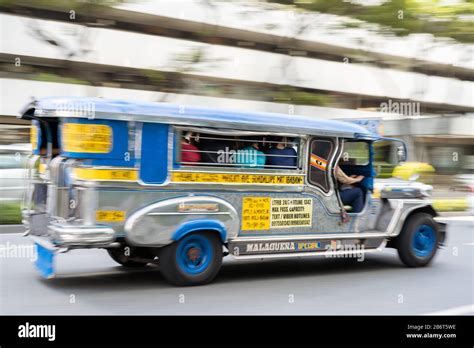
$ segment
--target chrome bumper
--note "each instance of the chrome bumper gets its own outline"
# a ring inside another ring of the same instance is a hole
[[[55,245],[62,247],[89,247],[107,245],[115,241],[115,232],[112,227],[94,225],[92,226],[75,225],[56,223],[51,223],[48,227],[48,234]]]
[[[22,213],[22,222],[27,230],[27,235],[34,237],[40,237],[48,239],[51,243],[58,247],[91,247],[108,245],[115,241],[115,232],[113,228],[107,226],[97,225],[82,225],[63,222],[53,219],[47,213],[32,213],[24,210]]]

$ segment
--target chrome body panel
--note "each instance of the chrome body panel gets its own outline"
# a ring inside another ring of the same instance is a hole
[[[190,221],[203,221],[208,220],[217,221],[225,225],[226,235],[225,239],[233,239],[238,235],[239,229],[239,217],[237,212],[233,206],[228,202],[222,199],[216,197],[200,195],[201,196],[189,196],[166,199],[147,206],[137,211],[128,218],[125,224],[124,229],[126,233],[126,239],[133,245],[156,246],[165,245],[173,242],[173,235],[176,231],[178,226]],[[199,207],[215,207],[214,211],[199,211]],[[185,206],[196,207],[194,210],[184,211],[180,208]]]

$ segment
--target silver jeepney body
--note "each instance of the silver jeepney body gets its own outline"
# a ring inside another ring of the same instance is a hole
[[[134,138],[128,145],[135,154],[134,166],[97,165],[60,154],[38,170],[38,156],[32,160],[30,188],[23,213],[25,224],[34,238],[51,247],[64,250],[79,248],[112,248],[124,243],[139,247],[160,248],[176,241],[184,234],[200,230],[212,230],[219,234],[229,253],[237,258],[307,256],[330,252],[338,253],[336,246],[347,244],[362,246],[365,252],[379,250],[399,234],[407,217],[416,210],[436,214],[424,193],[425,187],[415,187],[409,182],[386,183],[375,187],[374,194],[368,190],[363,211],[358,214],[348,213],[348,222],[341,222],[341,204],[337,194],[334,180],[329,180],[329,189],[326,193],[308,182],[309,141],[314,136],[331,137],[337,147],[328,160],[328,172],[333,174],[334,165],[341,154],[341,139],[362,137],[368,139],[372,136],[361,127],[351,125],[350,130],[328,126],[331,121],[325,121],[321,129],[277,125],[273,128],[257,122],[239,122],[231,117],[217,119],[197,118],[195,110],[183,110],[176,105],[178,115],[168,110],[146,114],[143,108],[138,111],[108,109],[103,105],[104,101],[93,101],[100,104],[95,107],[94,119],[108,119],[119,120],[133,126]],[[267,134],[297,136],[301,139],[300,168],[292,173],[275,169],[262,172],[240,168],[205,168],[188,166],[176,168],[172,161],[176,139],[176,131],[186,127],[190,129],[205,129],[224,134],[235,129],[252,135]],[[168,154],[166,179],[160,184],[146,183],[141,178],[141,153],[142,137],[141,126],[147,122],[168,123]],[[82,116],[66,110],[58,110],[53,101],[47,100],[29,105],[24,114],[34,118],[49,117],[67,118]],[[284,213],[291,209],[300,211],[300,220]],[[282,216],[290,216],[294,225],[286,226]],[[34,199],[40,189],[44,196]],[[396,185],[397,190],[386,190]]]

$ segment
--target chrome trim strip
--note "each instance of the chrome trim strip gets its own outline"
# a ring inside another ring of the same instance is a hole
[[[145,215],[150,216],[156,216],[165,215],[163,216],[172,215],[219,215],[230,215],[230,213],[228,212],[208,212],[202,211],[204,212],[156,212],[148,213]]]
[[[294,258],[314,256],[323,256],[330,257],[340,255],[348,255],[347,249],[342,251],[326,251],[310,252],[290,253],[272,254],[268,254],[248,255],[236,256],[231,253],[229,255],[238,260],[253,259],[260,259],[267,258],[265,259],[280,258]],[[376,252],[380,251],[384,249],[387,242],[385,239],[377,248],[372,248],[357,250],[357,253],[363,253],[363,254]]]
[[[243,136],[250,135],[270,135],[290,137],[301,137],[301,134],[292,133],[274,132],[264,132],[246,131],[248,130],[243,131],[237,130],[238,131],[226,129],[225,130],[219,129],[209,128],[190,126],[189,127],[183,126],[175,126],[174,128],[180,131],[188,131],[198,133],[203,133],[221,135],[245,135]]]
[[[370,233],[364,232],[366,233],[362,233],[342,234],[331,234],[309,235],[305,235],[267,236],[269,237],[251,236],[246,237],[244,236],[240,236],[236,238],[228,241],[231,243],[240,242],[265,242],[287,240],[314,240],[341,239],[362,239],[375,238],[388,237],[387,233],[382,233],[378,232]]]

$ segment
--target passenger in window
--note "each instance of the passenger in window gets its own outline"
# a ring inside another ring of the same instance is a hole
[[[198,152],[199,150],[197,146],[193,144],[193,133],[189,132],[187,132],[185,136],[182,138],[181,147],[181,162],[184,162],[184,164],[191,164],[186,162],[200,162],[201,158],[200,152]]]
[[[358,213],[362,211],[364,204],[364,194],[363,190],[359,187],[353,186],[355,184],[361,182],[365,177],[361,175],[357,176],[347,176],[338,165],[335,172],[337,180],[340,184],[340,196],[342,201],[344,205],[352,205],[352,213]]]
[[[295,149],[290,146],[286,137],[274,137],[271,141],[271,147],[267,151],[266,165],[271,166],[268,168],[283,169],[295,169],[297,164],[297,154]]]
[[[242,165],[243,168],[263,168],[265,164],[266,160],[266,156],[260,149],[260,144],[261,138],[253,137],[247,139],[255,141],[247,146],[237,151],[237,163]]]
[[[206,135],[201,135],[200,140],[200,148],[202,152],[201,159],[201,163],[219,163],[219,152],[226,151],[230,148],[231,142],[225,139],[229,138],[228,137],[217,135],[212,135],[204,134]],[[213,139],[206,139],[211,138]]]

